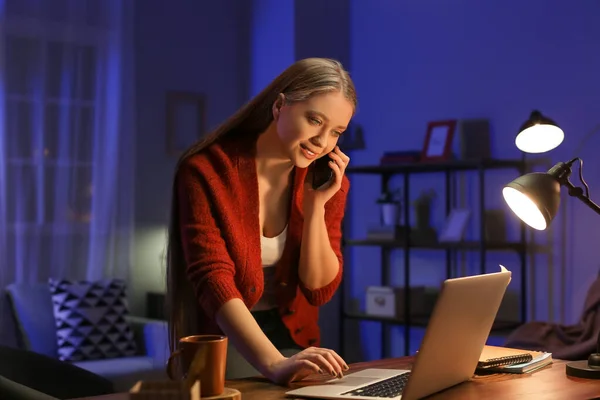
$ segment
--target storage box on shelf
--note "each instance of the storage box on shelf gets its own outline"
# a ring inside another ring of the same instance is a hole
[[[404,314],[404,287],[368,286],[366,292],[366,314],[370,316],[377,316],[393,318],[403,318]],[[414,306],[411,307],[411,317],[422,318],[430,314],[437,296],[437,291],[433,288],[429,288],[424,286],[410,287],[410,301]]]
[[[384,236],[361,238],[344,238],[343,246],[373,246],[380,247],[382,256],[381,275],[381,287],[391,287],[389,270],[390,254],[393,249],[404,249],[404,281],[409,289],[399,288],[385,291],[388,307],[392,296],[394,313],[389,315],[391,309],[371,304],[366,313],[347,312],[345,304],[345,284],[341,284],[341,296],[340,351],[345,352],[344,339],[345,319],[358,320],[378,321],[384,324],[382,331],[382,357],[390,357],[389,324],[404,325],[404,353],[408,356],[410,349],[410,327],[415,326],[426,326],[430,312],[424,315],[415,312],[414,303],[419,304],[410,283],[411,270],[410,265],[410,250],[414,249],[446,251],[446,278],[452,278],[452,263],[458,251],[479,251],[480,261],[480,273],[485,273],[486,252],[490,250],[499,251],[515,251],[519,257],[519,271],[512,271],[520,274],[520,287],[519,302],[515,302],[514,295],[504,302],[498,315],[493,330],[503,330],[512,329],[527,320],[527,253],[534,245],[527,240],[524,224],[520,225],[519,241],[488,241],[485,218],[479,218],[479,240],[445,243],[430,239],[426,240],[411,235],[411,229],[401,229],[401,234],[395,233],[395,239]],[[546,159],[539,158],[530,160],[497,160],[491,159],[468,161],[457,160],[445,162],[415,163],[395,165],[383,165],[348,167],[345,172],[350,175],[357,174],[370,174],[381,178],[381,192],[386,192],[391,178],[397,175],[403,175],[403,194],[402,221],[409,221],[410,176],[414,174],[443,173],[445,178],[445,212],[447,216],[455,205],[451,199],[455,198],[457,173],[466,171],[477,172],[479,185],[478,204],[481,216],[485,214],[485,200],[484,191],[486,170],[516,169],[521,175],[539,165],[544,166],[550,162]],[[374,302],[374,288],[367,295],[367,304]],[[515,319],[514,305],[520,303],[519,317]],[[535,246],[534,251],[541,251],[544,246]],[[397,296],[401,293],[401,301]]]

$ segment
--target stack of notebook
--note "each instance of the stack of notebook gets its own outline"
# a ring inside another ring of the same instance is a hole
[[[533,351],[493,346],[485,346],[477,366],[478,371],[505,373],[530,373],[552,363],[552,353]]]

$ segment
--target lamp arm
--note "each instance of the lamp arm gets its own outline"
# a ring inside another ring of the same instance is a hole
[[[589,194],[589,188],[583,178],[582,172],[583,160],[579,158],[575,158],[565,163],[558,163],[547,172],[553,176],[562,186],[566,187],[570,196],[578,198],[591,209],[600,215],[600,206],[590,199]],[[579,178],[586,188],[586,192],[584,194],[584,189],[576,186],[570,181],[569,177],[572,171],[571,168],[576,161],[580,161]],[[598,333],[596,347],[596,353],[591,356],[589,362],[600,363],[600,332]]]
[[[583,165],[583,160],[580,158],[575,158],[564,164],[562,169],[558,164],[556,171],[559,173],[556,176],[560,184],[566,187],[570,196],[578,198],[591,209],[600,215],[600,206],[590,199],[589,194],[589,188],[583,177],[582,171]],[[585,186],[586,192],[580,187],[576,187],[570,182],[569,177],[571,171],[571,167],[576,161],[580,161],[579,177],[581,181]],[[598,333],[596,347],[596,353],[591,355],[588,361],[588,365],[597,365],[600,361],[600,332]]]
[[[577,157],[568,162],[569,168],[575,161],[579,160],[580,164],[579,175],[580,179],[586,188],[586,195],[581,187],[575,187],[570,181],[567,174],[562,183],[568,190],[568,194],[579,199],[599,215],[600,213],[600,207],[589,198],[589,188],[585,182],[582,175],[583,160],[581,158]],[[575,154],[579,154],[588,140],[595,134],[600,131],[600,124],[592,129],[581,141]],[[592,354],[588,360],[588,364],[592,365],[594,361],[597,362],[597,356],[600,355],[600,331],[597,336],[596,351],[596,355]]]
[[[589,188],[583,177],[583,160],[580,158],[575,158],[565,163],[559,162],[547,172],[554,177],[561,185],[566,187],[570,196],[577,198],[598,214],[600,215],[600,206],[590,199],[589,192]],[[585,193],[583,188],[573,185],[569,178],[572,172],[572,166],[577,161],[579,161],[580,166],[578,175],[580,180],[585,187]]]
[[[590,208],[598,214],[600,215],[600,206],[598,205],[587,196],[584,193],[583,188],[574,186],[567,178],[566,180],[560,183],[568,189],[568,193],[570,196],[575,197],[579,199]],[[599,343],[600,345],[600,338]]]

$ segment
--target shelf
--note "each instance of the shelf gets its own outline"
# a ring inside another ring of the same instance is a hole
[[[468,161],[460,160],[445,162],[419,162],[402,164],[384,165],[358,166],[350,166],[346,169],[346,173],[379,174],[421,173],[432,172],[461,171],[484,169],[497,169],[518,168],[540,164],[544,164],[548,163],[548,159],[544,158],[539,158],[535,159],[530,159],[525,161],[517,159],[495,159],[476,161]]]
[[[481,243],[478,241],[464,241],[466,242],[450,243],[445,243],[441,242],[433,243],[408,243],[410,248],[423,249],[435,249],[446,250],[450,249],[467,250],[481,250]],[[392,248],[402,248],[406,246],[406,243],[402,240],[395,241],[382,239],[344,239],[344,245],[351,246],[378,246]],[[485,243],[485,250],[492,250],[517,251],[525,251],[526,247],[523,243],[515,242],[509,242],[495,243]]]
[[[525,252],[530,251],[538,253],[544,253],[550,251],[551,247],[549,245],[531,244],[533,243],[526,244],[518,242],[485,242],[485,251],[508,251]],[[409,243],[408,245],[411,249],[434,250],[471,250],[476,251],[481,250],[481,243],[478,241],[466,241],[454,243]],[[396,248],[400,249],[406,247],[405,241],[401,240],[392,241],[383,239],[344,239],[343,245],[348,246],[377,246],[387,248]]]
[[[365,313],[345,313],[344,317],[348,319],[367,321],[376,322],[380,322],[397,325],[404,325],[404,318],[397,318],[369,315]],[[502,321],[498,320],[493,323],[492,332],[496,333],[504,331],[512,331],[522,324],[518,321]],[[410,321],[410,326],[427,327],[429,316],[411,316]]]
[[[513,252],[517,254],[521,278],[518,315],[499,315],[493,325],[492,332],[496,335],[507,334],[527,321],[528,290],[527,273],[527,252],[540,252],[551,253],[552,247],[548,244],[538,244],[527,239],[524,223],[520,225],[520,239],[497,241],[488,240],[483,232],[474,239],[451,243],[438,242],[439,238],[430,232],[402,232],[388,236],[384,234],[378,236],[364,233],[364,238],[343,238],[342,243],[346,249],[351,246],[379,247],[381,254],[381,286],[389,286],[390,282],[389,267],[392,260],[390,249],[404,250],[404,258],[406,281],[410,283],[411,266],[409,250],[446,250],[446,274],[449,279],[458,261],[455,252],[450,250],[479,252],[481,269],[485,270],[487,251]],[[429,173],[444,173],[446,178],[444,191],[448,209],[459,188],[452,172],[470,171],[478,174],[480,186],[478,203],[480,210],[484,209],[484,192],[486,171],[512,170],[507,172],[516,175],[551,166],[551,160],[545,157],[523,158],[516,159],[454,160],[439,162],[415,162],[400,164],[349,166],[345,171],[349,174],[365,174],[380,178],[381,191],[387,190],[390,179],[395,175],[403,175],[405,186],[410,186],[410,174]],[[349,313],[343,309],[345,304],[342,300],[340,314],[342,321],[347,319],[382,322],[381,336],[382,358],[388,357],[391,353],[391,343],[390,328],[394,325],[402,325],[406,328],[404,334],[404,353],[408,356],[410,348],[410,326],[426,327],[431,316],[423,314],[425,310],[419,310],[420,315],[411,315],[410,322],[403,318],[388,318],[369,315],[365,313]],[[340,346],[342,351],[346,351],[344,335],[344,324],[340,323]],[[481,231],[486,227],[479,220],[479,227]],[[512,301],[509,307],[515,308]]]

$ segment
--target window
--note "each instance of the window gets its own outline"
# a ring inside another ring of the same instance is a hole
[[[7,0],[6,9],[8,14],[5,39],[6,123],[7,176],[8,180],[7,208],[9,223],[17,226],[89,223],[93,190],[92,173],[96,108],[98,60],[102,55],[102,44],[106,35],[99,0],[64,0],[51,2],[35,0]],[[72,13],[78,13],[81,25],[65,24],[66,19],[73,17]]]

